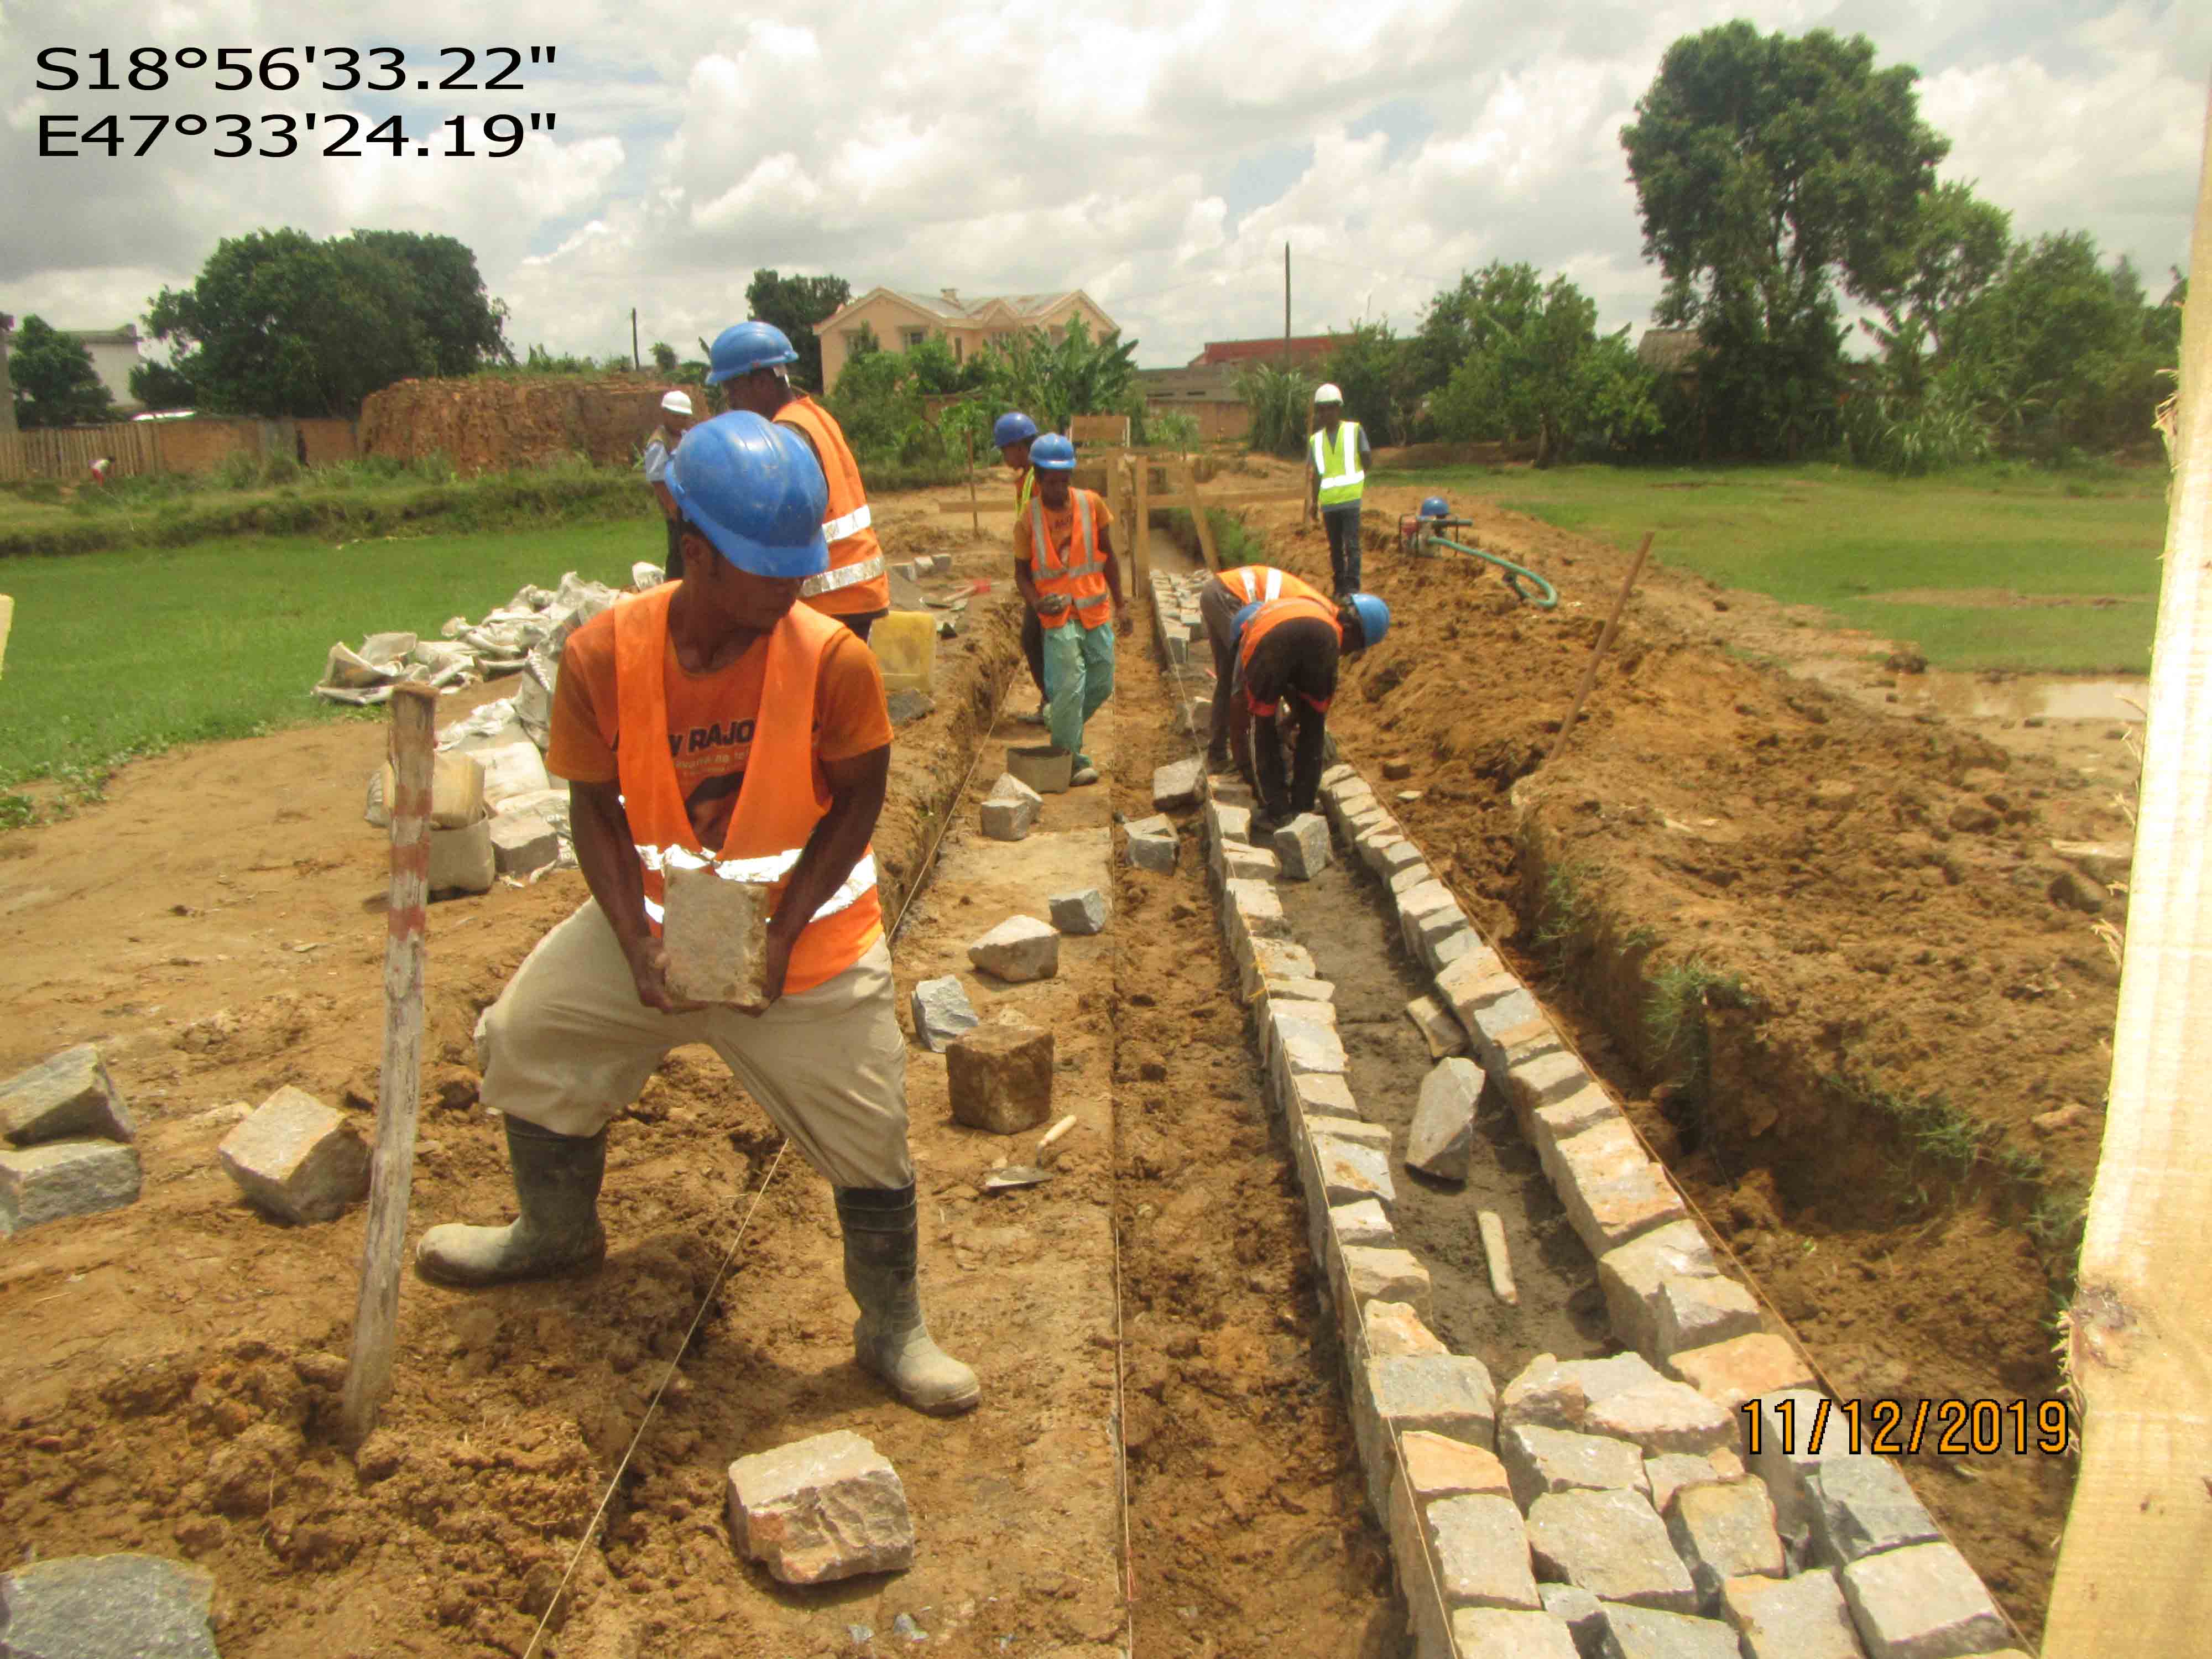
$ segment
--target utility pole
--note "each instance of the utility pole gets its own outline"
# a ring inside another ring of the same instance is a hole
[[[639,339],[636,307],[632,307],[630,314],[633,339],[633,356],[634,368],[641,368],[641,359],[639,350]]]
[[[1286,373],[1291,365],[1291,245],[1286,240],[1284,256],[1285,276],[1284,366]]]

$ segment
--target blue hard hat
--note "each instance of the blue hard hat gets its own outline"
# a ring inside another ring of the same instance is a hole
[[[1362,642],[1355,647],[1346,641],[1346,649],[1364,650],[1379,643],[1387,633],[1390,621],[1389,609],[1382,600],[1370,594],[1358,592],[1348,596],[1340,602],[1340,609],[1351,611],[1357,623]]]
[[[1072,472],[1075,465],[1074,447],[1067,438],[1057,434],[1048,434],[1036,439],[1030,452],[1030,465],[1039,471]]]
[[[711,349],[708,385],[716,385],[763,367],[773,367],[796,362],[799,356],[786,333],[771,324],[754,319],[729,326],[717,337]]]
[[[1240,607],[1234,614],[1230,623],[1232,639],[1240,637],[1246,625],[1260,609],[1262,602],[1255,601]]]
[[[802,578],[823,573],[830,565],[823,521],[829,499],[823,472],[805,439],[794,430],[744,410],[721,415],[693,428],[678,446],[665,480],[686,524],[696,529],[735,567],[765,577]]]
[[[1450,510],[1445,500],[1440,496],[1432,495],[1423,500],[1419,506],[1418,516],[1424,519],[1443,519],[1450,517]]]
[[[993,428],[992,443],[994,447],[1002,449],[1025,440],[1034,439],[1039,431],[1034,421],[1024,412],[1011,411],[998,417]]]

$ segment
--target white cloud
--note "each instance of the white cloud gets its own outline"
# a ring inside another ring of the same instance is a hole
[[[282,222],[326,235],[365,224],[449,231],[476,247],[491,289],[511,303],[515,342],[604,353],[625,345],[631,305],[651,337],[686,343],[737,318],[751,269],[837,272],[854,283],[981,293],[1087,287],[1141,342],[1142,362],[1182,362],[1205,340],[1279,330],[1283,243],[1293,245],[1295,327],[1312,332],[1367,314],[1411,327],[1434,285],[1495,258],[1566,270],[1597,300],[1607,325],[1642,321],[1656,295],[1617,136],[1673,39],[1740,14],[1723,0],[1587,0],[1546,10],[1490,0],[1304,0],[1258,15],[1228,0],[1128,0],[1077,14],[1040,0],[989,7],[904,1],[787,15],[636,14],[591,0],[538,0],[458,14],[434,0],[342,0],[311,15],[259,0],[166,0],[140,15],[84,0],[0,9],[0,309],[87,326],[135,314],[161,284],[189,281],[219,237]],[[1947,175],[1975,178],[2025,233],[2081,226],[2154,274],[2185,256],[2212,9],[2141,0],[2054,23],[1990,0],[1935,9],[1890,0],[1781,0],[1755,7],[1761,28],[1867,30],[1885,61],[1922,64],[1923,113],[1955,141]],[[523,68],[518,95],[405,91],[387,105],[318,92],[215,95],[205,78],[112,105],[136,112],[399,108],[410,125],[501,109],[556,112],[561,125],[508,161],[315,157],[222,161],[169,137],[146,159],[40,161],[35,115],[94,109],[86,95],[35,89],[40,46],[309,42],[555,45],[558,64]],[[1366,129],[1386,106],[1397,141]],[[1255,203],[1251,177],[1280,181]]]

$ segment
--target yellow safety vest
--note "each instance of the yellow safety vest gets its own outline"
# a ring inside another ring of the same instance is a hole
[[[1313,434],[1310,453],[1313,465],[1319,477],[1318,505],[1324,507],[1357,502],[1363,495],[1364,475],[1358,459],[1359,425],[1346,419],[1339,423],[1336,444],[1331,445],[1326,428]]]

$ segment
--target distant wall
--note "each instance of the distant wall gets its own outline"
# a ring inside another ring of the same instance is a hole
[[[1242,440],[1249,434],[1252,416],[1249,404],[1236,399],[1176,399],[1172,400],[1148,399],[1147,407],[1149,416],[1188,415],[1196,419],[1202,441]]]
[[[301,419],[295,423],[299,435],[304,443],[307,465],[313,466],[357,459],[361,451],[353,422],[339,419]]]
[[[364,403],[357,431],[360,453],[414,460],[441,453],[462,473],[509,470],[581,453],[599,465],[629,465],[660,419],[659,401],[670,386],[654,380],[592,380],[584,376],[485,376],[403,381],[370,396]]]
[[[339,419],[260,420],[251,418],[195,417],[191,419],[123,422],[103,426],[33,430],[0,435],[0,479],[45,477],[75,483],[88,478],[93,459],[108,459],[112,477],[158,472],[202,474],[212,471],[233,455],[304,457],[309,465],[352,459],[359,453],[352,422]]]

